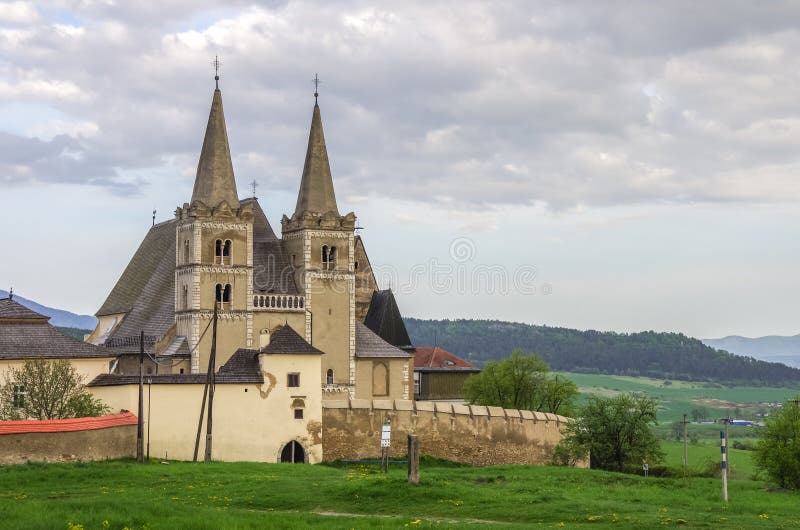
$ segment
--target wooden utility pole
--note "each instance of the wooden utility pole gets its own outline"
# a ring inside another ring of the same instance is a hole
[[[419,442],[416,435],[408,434],[408,449],[407,453],[408,463],[408,483],[413,484],[419,484]]]
[[[141,330],[139,344],[140,348],[139,357],[140,364],[139,369],[138,409],[137,436],[137,462],[142,464],[144,460],[143,441],[143,373],[144,351],[144,332]]]
[[[687,473],[688,460],[687,455],[688,444],[687,443],[687,415],[683,414],[682,426],[683,428],[683,470],[684,478],[686,477]]]
[[[212,332],[212,340],[209,364],[210,383],[208,389],[208,401],[207,422],[206,439],[205,456],[204,460],[210,463],[212,455],[212,431],[213,409],[213,403],[215,384],[215,361],[216,351],[217,331],[218,309],[219,302],[215,302],[213,317]]]

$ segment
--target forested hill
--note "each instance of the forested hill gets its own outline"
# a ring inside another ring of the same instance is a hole
[[[586,331],[489,320],[425,320],[406,318],[405,322],[413,344],[420,346],[437,345],[479,365],[490,359],[503,359],[515,348],[541,355],[554,370],[636,376],[695,381],[713,381],[723,383],[764,385],[800,384],[800,369],[788,367],[782,364],[762,361],[749,357],[739,356],[707,346],[697,339],[678,333],[659,333],[651,331],[630,334],[610,332]]]

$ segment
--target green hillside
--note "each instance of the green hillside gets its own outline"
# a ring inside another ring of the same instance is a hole
[[[515,348],[541,355],[554,370],[588,373],[651,377],[664,380],[707,381],[738,385],[773,386],[796,385],[800,383],[800,369],[732,354],[711,348],[699,340],[680,333],[668,333],[649,331],[634,333],[603,332],[591,330],[584,331],[490,320],[424,320],[409,318],[404,320],[413,343],[417,345],[437,345],[480,365],[489,359],[503,359]]]

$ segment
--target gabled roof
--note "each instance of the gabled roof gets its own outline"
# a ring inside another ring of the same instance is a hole
[[[400,348],[413,348],[408,334],[394,296],[391,290],[387,289],[374,292],[372,298],[364,323],[369,328],[387,342]]]
[[[157,224],[150,228],[122,274],[100,309],[96,312],[96,316],[101,316],[128,312],[132,310],[139,300],[143,290],[151,282],[157,270],[163,276],[167,260],[171,265],[168,276],[174,280],[176,225],[177,221],[173,219]],[[174,284],[169,297],[174,308]]]
[[[49,321],[49,317],[38,313],[26,307],[9,297],[0,299],[0,320],[30,320],[46,322]]]
[[[419,371],[425,371],[426,369],[441,370],[472,371],[478,372],[479,370],[471,363],[439,347],[416,347],[415,352],[414,370]]]
[[[218,373],[260,374],[261,370],[258,359],[259,351],[257,350],[240,348],[232,355],[224,365],[219,368]]]
[[[312,115],[312,119],[307,150],[294,218],[299,218],[306,212],[321,214],[333,211],[338,217],[339,213],[336,202],[330,167],[324,136],[319,106],[315,104]]]
[[[161,384],[196,384],[200,385],[206,383],[207,375],[205,374],[171,374],[149,375],[145,375],[145,383],[154,385]],[[100,374],[87,384],[88,387],[116,386],[129,385],[138,385],[139,381],[139,375],[134,375]],[[215,384],[264,384],[264,378],[262,374],[246,373],[236,373],[227,372],[215,374]]]
[[[360,322],[356,322],[355,337],[355,356],[361,358],[411,358],[413,355],[388,343],[376,334],[365,325]]]
[[[216,207],[224,201],[232,209],[238,208],[239,204],[223,110],[221,91],[217,88],[214,92],[206,131],[200,156],[191,201],[193,205],[197,200],[209,207]]]
[[[270,338],[270,343],[264,348],[260,350],[260,353],[269,354],[322,354],[325,353],[313,347],[307,342],[290,326],[286,324],[273,333]]]
[[[18,302],[7,298],[0,300],[0,359],[12,360],[39,359],[111,358],[116,356],[116,352],[107,349],[83,342],[65,335],[48,323],[48,318],[21,306]]]

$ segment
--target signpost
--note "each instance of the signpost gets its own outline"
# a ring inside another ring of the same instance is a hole
[[[384,473],[388,471],[388,461],[391,439],[391,421],[388,417],[382,426],[381,437],[381,469]]]

